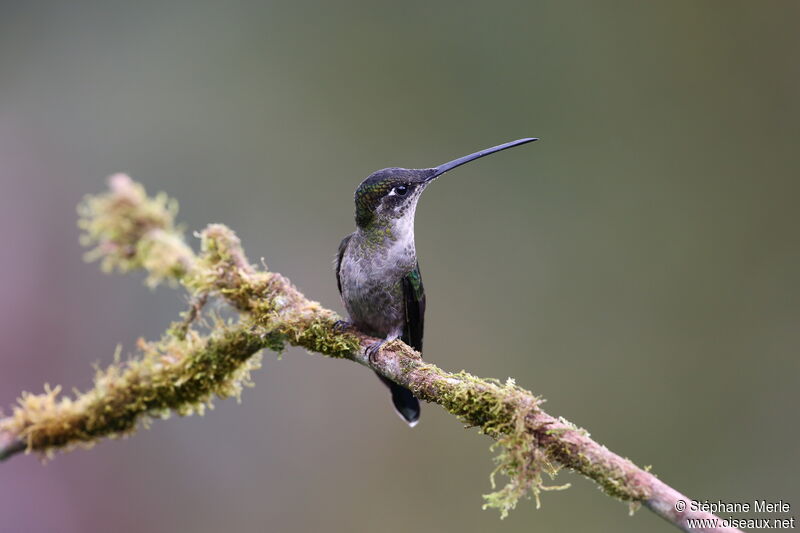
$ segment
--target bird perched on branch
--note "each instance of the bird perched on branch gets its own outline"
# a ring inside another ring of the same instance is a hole
[[[418,169],[388,168],[377,171],[365,179],[355,191],[355,207],[356,231],[343,239],[339,247],[335,263],[338,288],[352,324],[364,333],[383,339],[367,348],[370,363],[385,343],[398,338],[421,353],[426,300],[415,249],[414,230],[415,211],[421,194],[432,181],[446,172],[466,163],[496,152],[538,140],[534,138],[524,138],[480,151],[433,168]],[[393,403],[399,415],[412,427],[419,421],[420,403],[409,390],[380,375],[378,376],[391,390]]]

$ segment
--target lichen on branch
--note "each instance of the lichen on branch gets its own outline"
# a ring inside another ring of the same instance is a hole
[[[174,220],[178,210],[178,203],[163,193],[151,198],[147,196],[144,187],[123,174],[116,174],[109,178],[109,193],[86,196],[78,207],[79,218],[78,225],[85,232],[81,237],[81,243],[92,248],[86,255],[87,261],[100,260],[102,269],[107,272],[117,270],[123,273],[142,268],[148,273],[147,284],[153,286],[164,280],[177,280],[192,267],[195,257],[191,249],[184,241],[182,228],[176,226]]]
[[[91,447],[99,438],[124,436],[134,431],[138,422],[146,422],[153,417],[167,418],[172,411],[182,415],[202,413],[214,397],[239,397],[243,386],[250,385],[250,371],[260,367],[259,350],[265,346],[262,338],[241,329],[219,325],[211,335],[203,336],[192,330],[183,340],[168,334],[158,342],[139,341],[138,356],[123,363],[119,359],[105,369],[96,371],[93,388],[72,397],[59,395],[61,388],[45,386],[44,394],[23,393],[11,416],[0,423],[0,428],[26,443],[28,449],[50,456],[57,450],[68,450],[76,446]]]
[[[224,225],[212,224],[200,233],[200,253],[196,255],[183,239],[183,230],[174,222],[179,206],[164,194],[148,197],[143,187],[123,174],[110,177],[108,193],[86,197],[78,208],[82,243],[90,248],[85,257],[90,261],[99,260],[104,271],[145,270],[147,285],[154,287],[162,282],[183,285],[193,297],[193,304],[182,321],[175,322],[158,342],[138,341],[137,354],[122,363],[117,352],[114,363],[96,373],[91,390],[71,396],[61,395],[61,387],[46,387],[42,394],[23,393],[9,417],[0,420],[0,459],[17,452],[22,447],[48,456],[59,450],[68,450],[76,446],[89,447],[100,438],[132,434],[140,420],[145,423],[152,417],[167,417],[171,411],[183,415],[202,413],[215,397],[239,396],[242,386],[249,384],[249,373],[260,366],[260,351],[264,348],[281,351],[288,342],[333,356],[342,356],[359,349],[359,340],[349,333],[335,333],[332,327],[337,315],[306,299],[282,276],[253,268],[247,260],[237,236]],[[243,314],[239,322],[231,325],[211,316],[212,326],[203,334],[193,326],[208,295],[220,296]]]
[[[163,194],[148,198],[143,187],[121,173],[110,178],[107,193],[86,197],[79,207],[82,242],[91,248],[86,259],[99,260],[104,271],[145,270],[147,284],[152,287],[164,282],[185,287],[193,303],[182,319],[172,324],[158,342],[139,341],[136,354],[122,363],[117,351],[114,363],[96,373],[92,389],[72,396],[60,396],[60,387],[45,386],[44,394],[23,393],[11,415],[0,420],[0,461],[23,450],[50,456],[56,451],[91,445],[101,438],[128,435],[152,418],[202,413],[215,397],[239,397],[253,370],[260,367],[260,350],[282,351],[287,344],[332,357],[353,360],[412,390],[420,399],[439,404],[463,422],[496,440],[496,467],[491,477],[493,488],[496,473],[508,477],[507,484],[485,497],[485,506],[499,509],[503,518],[525,495],[533,495],[538,505],[541,491],[565,487],[547,485],[543,477],[554,477],[561,466],[570,468],[593,480],[611,497],[642,504],[687,531],[685,518],[714,516],[707,513],[675,517],[668,500],[680,495],[650,474],[590,439],[587,433],[565,420],[548,415],[540,407],[540,399],[514,383],[478,378],[465,372],[450,373],[421,360],[420,355],[399,340],[386,344],[373,362],[365,355],[365,348],[377,340],[351,328],[341,330],[338,315],[302,295],[283,275],[251,266],[234,231],[215,223],[200,232],[200,251],[196,254],[184,240],[182,228],[174,223],[178,204]],[[208,297],[219,297],[238,312],[239,320],[232,324],[207,314],[208,327],[197,326]]]

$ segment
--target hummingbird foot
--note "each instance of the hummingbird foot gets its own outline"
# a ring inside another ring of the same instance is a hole
[[[346,320],[338,320],[333,324],[332,328],[335,333],[339,334],[344,332],[352,327],[352,323]]]
[[[388,339],[383,339],[383,340],[376,342],[372,344],[365,350],[368,360],[371,365],[375,363],[375,358],[381,349],[386,343]]]

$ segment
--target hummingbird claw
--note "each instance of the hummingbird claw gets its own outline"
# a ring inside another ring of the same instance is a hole
[[[342,333],[351,327],[352,325],[351,323],[345,320],[337,320],[332,326],[334,333]]]
[[[368,360],[371,365],[375,363],[375,358],[380,350],[386,342],[385,338],[384,340],[378,341],[374,343],[367,348],[366,348],[365,352],[368,358]]]

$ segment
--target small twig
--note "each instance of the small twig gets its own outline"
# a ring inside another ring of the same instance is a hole
[[[177,325],[174,330],[174,335],[180,339],[185,338],[191,326],[199,316],[208,299],[209,295],[206,291],[192,298],[191,299],[189,308],[185,313],[184,320]]]
[[[0,431],[0,462],[12,456],[25,450],[26,446],[25,442],[17,438],[13,435],[4,431]]]

